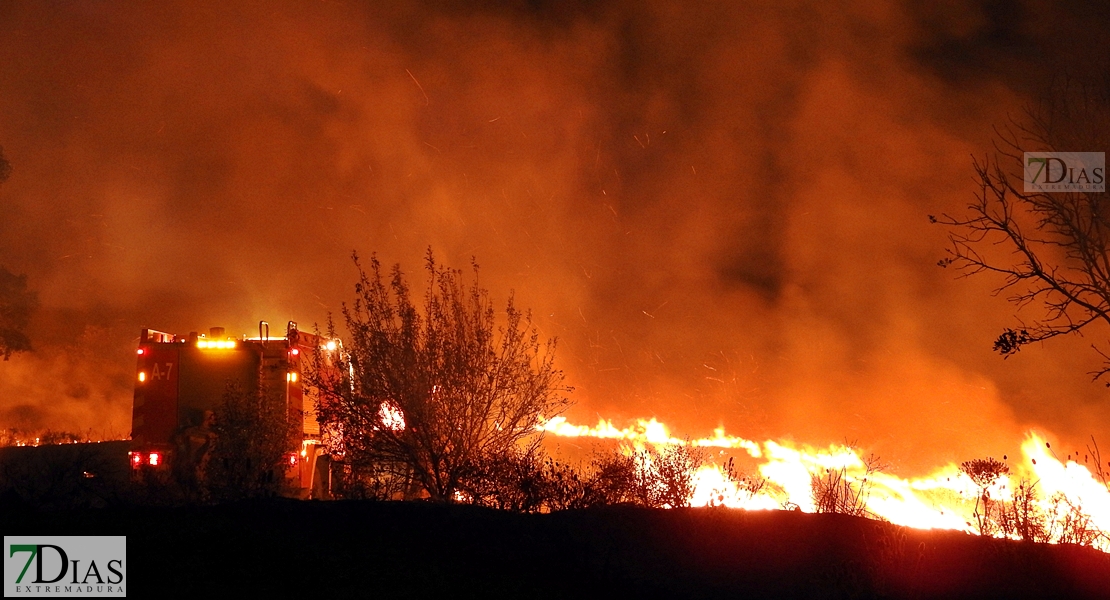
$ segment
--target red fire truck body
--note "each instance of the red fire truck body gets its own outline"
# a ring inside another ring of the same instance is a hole
[[[225,336],[222,328],[212,328],[207,336],[193,332],[186,337],[148,329],[143,329],[137,352],[137,378],[133,405],[131,463],[133,475],[148,472],[181,473],[186,461],[197,461],[196,457],[186,457],[189,438],[215,439],[208,427],[231,385],[249,396],[262,392],[265,400],[284,404],[291,417],[302,419],[300,447],[289,448],[285,478],[300,497],[327,495],[329,469],[317,460],[322,453],[319,443],[320,429],[315,417],[313,396],[304,392],[302,366],[320,351],[336,351],[337,342],[298,330],[291,320],[283,337],[269,337],[268,324],[260,323],[259,338],[234,338]]]

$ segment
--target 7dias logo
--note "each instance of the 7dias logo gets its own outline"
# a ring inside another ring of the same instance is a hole
[[[9,598],[46,596],[125,597],[126,538],[122,536],[4,536],[4,596]]]
[[[1105,152],[1024,152],[1024,193],[1106,192]]]

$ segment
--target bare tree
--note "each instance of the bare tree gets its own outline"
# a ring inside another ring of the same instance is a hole
[[[354,303],[342,309],[349,336],[340,355],[329,358],[337,368],[323,368],[321,355],[308,381],[321,390],[317,413],[326,431],[332,432],[333,450],[351,466],[410,483],[436,501],[453,502],[465,476],[479,464],[518,452],[529,454],[540,444],[540,417],[550,419],[570,405],[562,373],[554,367],[555,340],[542,342],[529,314],[516,308],[511,294],[499,327],[487,291],[477,286],[478,266],[473,266],[474,284],[462,283],[462,272],[437,265],[430,249],[426,258],[427,283],[422,312],[415,305],[399,264],[385,283],[377,257],[371,257],[369,274],[354,256],[359,275]]]
[[[1025,151],[1105,151],[1110,140],[1110,80],[1094,84],[1060,79],[1041,102],[1027,109],[1025,116],[997,135],[995,160],[974,161],[980,191],[963,216],[930,216],[930,221],[948,226],[951,245],[939,266],[954,266],[967,275],[992,272],[1003,278],[995,293],[1004,293],[1018,309],[1040,305],[1037,319],[1004,330],[994,343],[994,350],[1008,357],[1024,345],[1082,331],[1097,323],[1110,325],[1110,209],[1105,192],[1025,193],[1021,175],[1015,174]],[[1107,362],[1092,375],[1097,379],[1110,371],[1110,354],[1095,348]]]

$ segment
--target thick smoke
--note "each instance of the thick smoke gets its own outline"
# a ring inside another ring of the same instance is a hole
[[[38,350],[0,365],[0,426],[128,432],[135,338],[142,326],[183,333],[216,325],[246,334],[261,320],[320,323],[352,294],[351,249],[403,264],[415,279],[428,245],[448,264],[481,263],[481,283],[502,300],[515,288],[519,304],[531,307],[545,334],[560,337],[559,360],[576,389],[573,421],[657,416],[683,433],[700,434],[720,425],[747,437],[786,436],[817,444],[854,439],[902,466],[917,467],[1014,450],[1025,428],[1039,426],[1072,441],[1109,433],[1110,401],[1083,375],[1095,361],[1085,340],[1055,341],[1002,362],[989,343],[1015,317],[988,277],[959,280],[934,265],[945,247],[945,233],[928,223],[926,214],[959,211],[976,191],[970,157],[991,152],[992,126],[1003,125],[1048,84],[1048,64],[1076,64],[1101,49],[1105,10],[1076,3],[1049,15],[1012,3],[946,1],[928,9],[882,2],[711,2],[696,3],[270,3],[5,3],[0,9],[0,141],[15,170],[0,190],[0,263],[29,276],[43,303],[32,332]]]

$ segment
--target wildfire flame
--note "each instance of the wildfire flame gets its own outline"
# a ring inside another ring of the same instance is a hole
[[[870,468],[868,461],[857,450],[840,444],[819,448],[782,441],[759,442],[729,435],[719,427],[710,438],[680,439],[656,419],[638,421],[634,426],[619,428],[603,418],[593,427],[572,424],[560,416],[542,423],[541,429],[554,436],[613,440],[635,447],[674,445],[688,445],[701,448],[741,450],[756,462],[758,475],[769,485],[749,486],[729,475],[722,464],[703,465],[696,473],[692,506],[718,505],[755,510],[793,508],[808,512],[815,512],[813,481],[832,476],[856,490],[865,490],[859,501],[866,514],[900,525],[924,529],[948,529],[977,533],[977,502],[983,492],[956,464],[943,465],[924,477],[904,478]],[[1072,508],[1085,519],[1085,527],[1096,534],[1089,544],[1110,553],[1110,500],[1110,488],[1076,460],[1060,461],[1049,449],[1043,437],[1030,431],[1022,446],[1024,460],[1008,465],[1010,471],[984,490],[991,500],[1002,503],[1014,500],[1013,490],[1024,481],[1036,482],[1035,505],[1045,516],[1059,515],[1061,505]]]

